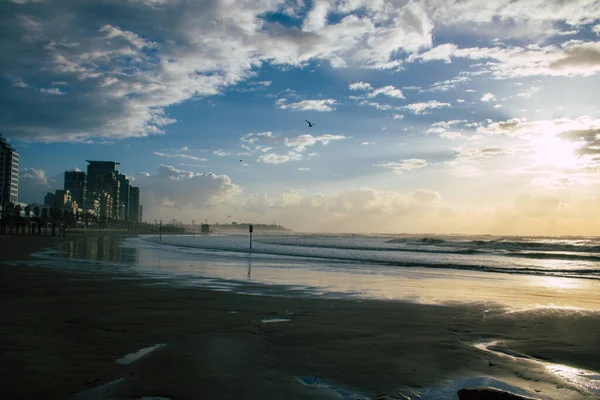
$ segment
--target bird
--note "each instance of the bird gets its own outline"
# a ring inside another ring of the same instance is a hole
[[[311,128],[316,124],[309,122],[311,121],[305,120],[308,124],[310,129]]]
[[[241,163],[243,160],[240,160]]]

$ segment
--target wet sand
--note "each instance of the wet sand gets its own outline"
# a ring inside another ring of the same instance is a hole
[[[597,313],[556,309],[547,309],[508,313],[489,310],[482,305],[423,305],[392,301],[252,296],[181,286],[133,275],[109,275],[28,266],[26,262],[18,265],[0,263],[0,398],[139,398],[149,396],[178,399],[287,398],[291,399],[340,398],[340,393],[368,398],[387,393],[396,398],[458,378],[491,377],[522,388],[532,397],[560,399],[596,398],[593,392],[573,379],[552,373],[542,362],[565,364],[592,371],[600,371],[600,319]],[[53,238],[0,237],[0,260],[26,260],[29,254],[65,240],[85,240],[81,237]],[[489,347],[475,345],[500,340]],[[85,238],[104,233],[85,233]],[[327,385],[343,391],[326,390]]]

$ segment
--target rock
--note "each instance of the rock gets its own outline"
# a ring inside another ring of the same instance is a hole
[[[535,400],[535,399],[528,397],[518,395],[498,389],[493,388],[489,387],[481,387],[477,388],[464,388],[459,390],[458,393],[459,400]]]

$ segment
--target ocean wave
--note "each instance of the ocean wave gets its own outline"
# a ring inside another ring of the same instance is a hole
[[[446,269],[494,273],[530,275],[561,277],[572,277],[600,280],[600,268],[546,268],[541,266],[515,265],[508,265],[504,266],[485,264],[485,260],[481,263],[465,258],[461,263],[442,258],[426,260],[422,259],[409,259],[401,260],[377,258],[367,253],[362,254],[338,252],[333,254],[311,253],[301,249],[295,252],[291,246],[284,246],[261,249],[257,247],[250,253],[262,255],[293,257],[299,259],[309,259],[317,261],[356,264],[382,265],[396,267],[408,267]],[[163,241],[163,245],[194,249],[213,253],[234,254],[249,254],[248,248],[225,246],[214,246],[210,247],[202,246],[192,243],[184,243],[180,242],[170,244]],[[465,249],[469,251],[476,251],[471,249]]]

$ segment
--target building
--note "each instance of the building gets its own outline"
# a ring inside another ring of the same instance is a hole
[[[119,219],[127,221],[129,220],[129,214],[130,192],[130,183],[128,178],[123,174],[118,173],[117,178],[120,184],[119,193],[119,197],[121,205],[119,211]]]
[[[113,216],[114,209],[113,205],[114,201],[109,193],[105,192],[99,193],[99,219],[102,223],[110,220],[115,217]]]
[[[61,208],[66,204],[72,202],[72,198],[71,194],[69,190],[56,190],[55,193],[48,192],[44,198],[44,205],[48,207]]]
[[[80,208],[85,206],[87,198],[87,180],[86,173],[82,171],[65,171],[64,176],[64,189],[70,191],[72,200],[72,201],[76,201]]]
[[[141,196],[141,192],[139,187],[131,186],[129,192],[129,221],[136,223],[140,223],[142,215]]]
[[[120,164],[112,161],[88,161],[87,174],[87,196],[94,199],[98,199],[101,204],[101,218],[105,217],[109,219],[119,219],[121,207],[120,200],[120,182],[118,178],[119,174],[115,167]],[[102,209],[109,203],[111,204],[111,210]],[[111,198],[109,202],[107,196]]]
[[[0,204],[3,208],[6,203],[18,203],[19,168],[19,155],[8,143],[1,135],[0,138]]]

